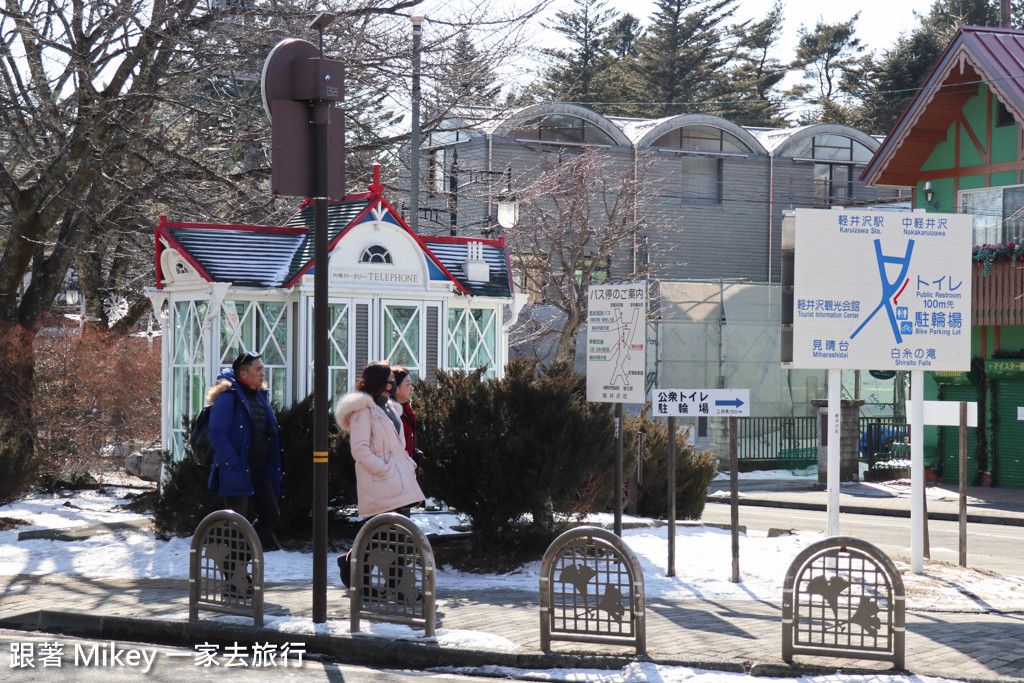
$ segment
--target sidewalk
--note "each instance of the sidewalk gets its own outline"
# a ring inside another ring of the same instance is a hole
[[[745,479],[740,481],[739,505],[826,511],[829,493],[814,480],[755,480]],[[896,482],[848,482],[840,485],[840,512],[847,513],[909,517],[911,504],[910,481],[903,480]],[[1019,490],[969,486],[967,490],[967,522],[1024,526],[1024,490]],[[959,490],[956,485],[930,484],[927,488],[927,509],[929,519],[951,521],[959,520]],[[729,481],[713,481],[708,502],[728,502]]]
[[[66,575],[2,577],[3,599],[0,605],[0,628],[33,629],[119,641],[137,641],[190,647],[208,641],[226,645],[262,642],[304,642],[308,653],[321,652],[348,662],[393,667],[477,666],[487,664],[533,668],[567,667],[619,668],[635,658],[630,648],[558,642],[549,656],[539,650],[538,594],[506,589],[439,593],[437,605],[439,629],[480,631],[502,636],[523,648],[520,654],[473,651],[461,647],[347,635],[318,636],[187,621],[187,580],[84,580]],[[648,659],[660,663],[776,676],[858,670],[885,671],[890,664],[828,658],[797,657],[798,667],[781,662],[781,605],[755,601],[706,602],[694,599],[675,601],[657,600],[647,602]],[[957,678],[961,680],[1024,681],[1024,614],[914,612],[907,610],[906,665],[915,674]],[[268,585],[265,615],[312,617],[312,597],[307,585]],[[347,598],[343,588],[328,587],[328,620],[348,620]]]
[[[346,662],[382,667],[417,668],[495,665],[529,668],[620,668],[637,659],[631,648],[556,641],[550,654],[540,651],[539,593],[498,588],[438,591],[437,626],[442,631],[471,631],[498,635],[520,646],[518,654],[473,649],[473,638],[407,641],[356,635],[316,635],[213,623],[209,612],[202,613],[200,622],[188,623],[188,581],[163,579],[95,580],[67,574],[0,576],[0,628],[32,630],[113,640],[193,647],[206,641],[226,646],[237,644],[304,642],[308,653],[322,653]],[[889,663],[798,656],[795,667],[781,662],[781,605],[763,601],[668,599],[659,596],[646,600],[647,661],[706,669],[792,677],[811,674],[889,670]],[[1024,682],[1024,613],[916,611],[912,602],[907,605],[906,667],[914,674],[978,681]],[[762,482],[741,479],[741,504],[825,510],[828,495],[806,480]],[[909,516],[910,485],[899,483],[857,483],[843,486],[840,498],[843,511]],[[1024,492],[974,487],[968,489],[971,520],[1024,526]],[[265,591],[265,617],[312,618],[312,594],[307,584],[269,584]],[[348,626],[348,598],[331,566],[328,576],[327,619]],[[957,515],[958,493],[953,486],[928,487],[929,516]],[[727,481],[712,484],[717,496],[729,491]],[[682,567],[687,561],[684,548],[677,560]]]

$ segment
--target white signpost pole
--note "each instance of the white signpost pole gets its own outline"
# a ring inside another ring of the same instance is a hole
[[[829,369],[828,374],[828,424],[827,467],[827,532],[829,536],[839,536],[840,487],[841,435],[841,399],[842,371],[838,369]]]
[[[923,398],[924,372],[916,369],[911,371],[911,421],[910,431],[911,453],[911,568],[913,572],[919,574],[923,572],[923,558],[925,521],[924,516],[924,468],[923,447],[924,421],[924,402]]]

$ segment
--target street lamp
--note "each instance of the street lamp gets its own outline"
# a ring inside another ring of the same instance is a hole
[[[496,215],[497,223],[503,228],[508,229],[514,227],[518,221],[519,213],[519,201],[512,195],[498,198]]]
[[[934,201],[935,193],[931,186],[931,181],[926,181],[924,185],[924,196],[926,204],[938,209],[940,204],[936,201]]]

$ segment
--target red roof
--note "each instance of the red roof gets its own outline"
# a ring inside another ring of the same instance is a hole
[[[1018,122],[1024,123],[1024,30],[992,27],[961,26],[877,151],[860,177],[869,185],[912,187],[918,180],[920,169],[938,142],[944,140],[949,126],[969,98],[978,94],[978,85],[984,82],[1015,117]]]

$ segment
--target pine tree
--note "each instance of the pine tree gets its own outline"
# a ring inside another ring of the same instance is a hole
[[[673,115],[695,110],[691,103],[713,101],[724,92],[721,74],[731,55],[724,38],[729,29],[722,24],[736,11],[736,0],[657,0],[657,9],[651,18],[652,22],[642,39],[638,41],[638,56],[635,70],[637,91],[644,94],[645,100],[660,104],[647,110],[648,115]]]
[[[736,40],[733,64],[729,77],[731,82],[730,92],[737,102],[735,106],[723,105],[722,115],[741,125],[762,126],[785,126],[784,106],[780,94],[774,89],[787,73],[787,67],[770,54],[777,45],[782,33],[783,6],[781,0],[776,0],[775,5],[762,21],[754,23],[745,22],[731,28]]]
[[[999,3],[991,0],[936,0],[926,15],[916,14],[921,24],[908,34],[901,36],[891,48],[884,52],[880,60],[871,66],[860,86],[862,104],[852,114],[852,124],[874,134],[883,134],[891,129],[959,27],[964,24],[990,26],[997,26],[999,22]],[[1014,11],[1014,23],[1020,26],[1024,9],[1019,5]]]
[[[946,44],[935,30],[923,26],[908,35],[901,36],[893,47],[884,54],[880,62],[874,66],[864,84],[865,93],[861,106],[855,115],[854,125],[872,134],[882,134],[887,133],[910,101],[940,55]]]
[[[572,102],[599,102],[605,99],[602,74],[611,66],[616,39],[621,41],[621,34],[612,34],[612,27],[617,18],[617,12],[605,8],[605,0],[574,0],[575,9],[571,11],[558,10],[554,23],[548,27],[562,35],[570,44],[568,49],[545,48],[540,51],[550,64],[543,72],[541,90],[548,99]]]
[[[935,0],[928,14],[922,17],[922,29],[938,31],[940,36],[948,40],[960,25],[999,26],[1000,20],[1000,0]]]
[[[636,57],[637,53],[637,41],[642,35],[639,18],[627,13],[615,20],[610,30],[612,51],[620,59]]]
[[[489,62],[465,32],[457,37],[450,49],[443,54],[435,70],[433,91],[429,96],[427,107],[427,112],[442,111],[455,102],[465,106],[493,106],[497,103],[501,88]]]
[[[846,21],[833,24],[829,24],[819,21],[812,31],[801,25],[796,58],[791,67],[802,69],[806,80],[811,81],[792,88],[789,94],[800,97],[809,95],[818,108],[801,116],[801,123],[816,123],[820,122],[849,123],[852,116],[850,97],[855,88],[863,82],[864,74],[870,63],[870,57],[863,54],[865,49],[857,35],[856,24],[859,17],[859,12]]]

